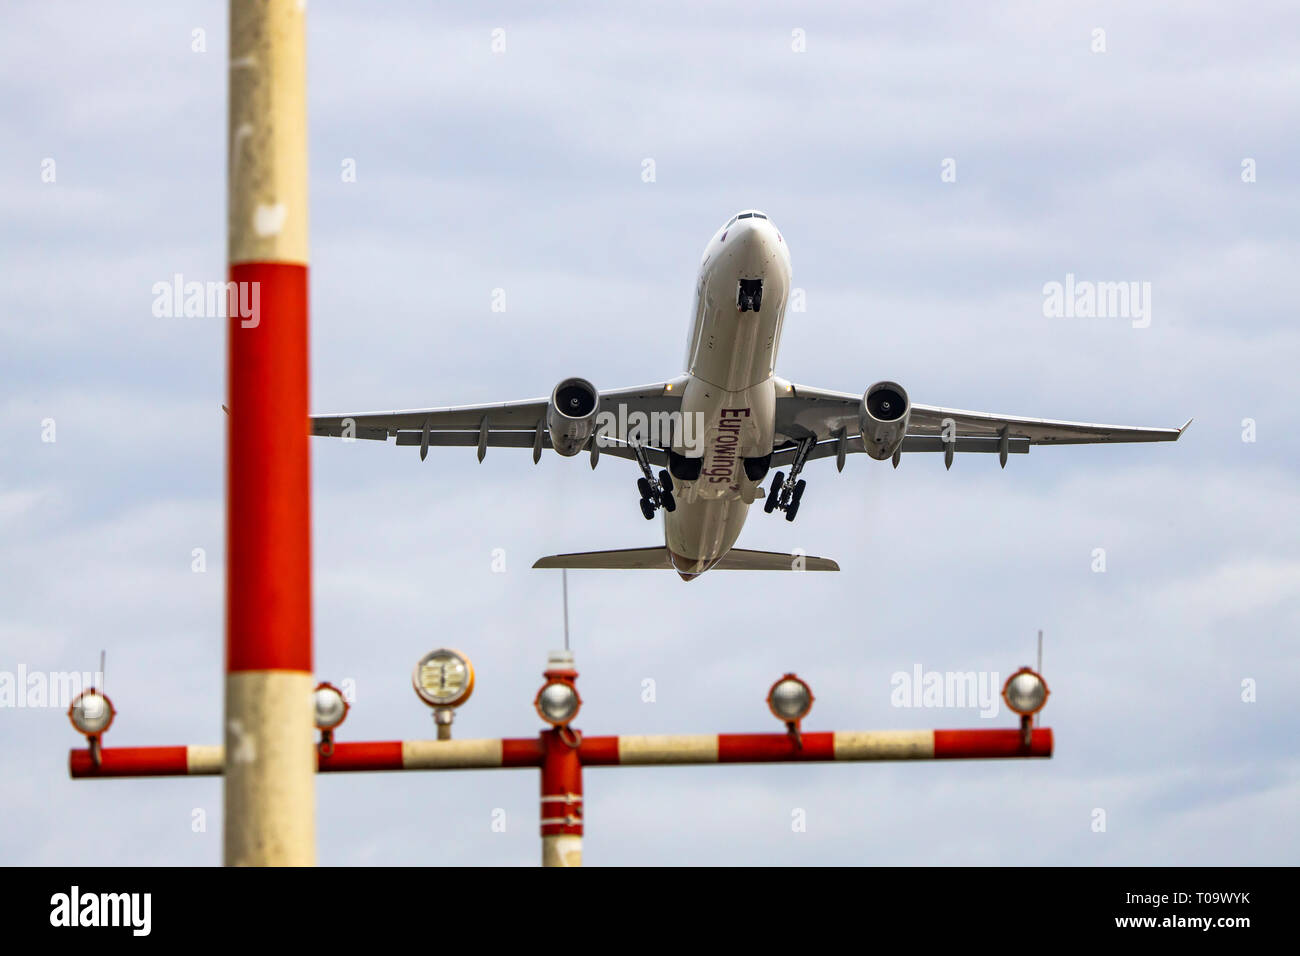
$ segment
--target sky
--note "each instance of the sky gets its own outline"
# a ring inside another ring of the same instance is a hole
[[[1289,3],[959,3],[355,4],[314,0],[308,9],[312,409],[339,412],[535,398],[573,374],[610,389],[678,376],[703,244],[738,209],[761,208],[780,226],[807,309],[786,317],[777,373],[795,382],[851,392],[890,378],[920,403],[1080,421],[1191,427],[1177,444],[1041,447],[999,469],[994,456],[906,456],[897,470],[862,456],[811,463],[797,523],[753,509],[740,546],[835,557],[839,574],[711,573],[688,585],[669,572],[570,573],[570,628],[589,735],[780,731],[763,700],[773,680],[794,670],[817,695],[805,730],[1016,726],[1006,709],[896,707],[894,675],[921,670],[1006,675],[1032,661],[1042,628],[1052,760],[596,769],[585,774],[588,865],[1273,864],[1300,863],[1298,436],[1300,14]],[[12,4],[0,18],[0,676],[94,670],[107,651],[107,689],[119,711],[106,746],[220,743],[223,674],[225,329],[220,317],[156,317],[154,284],[224,278],[227,9],[217,2]],[[549,650],[563,643],[561,579],[530,564],[554,552],[657,545],[663,538],[638,512],[632,466],[516,450],[434,449],[312,439],[315,673],[356,690],[340,741],[429,737],[433,721],[410,689],[410,669],[425,651],[449,644],[474,659],[477,687],[454,724],[458,737],[530,737],[541,728],[532,704]],[[69,780],[66,751],[81,744],[59,706],[0,706],[0,863],[220,864],[220,779]],[[328,865],[537,865],[537,777],[530,771],[328,775],[317,780],[317,858]],[[1150,321],[1046,315],[1044,285],[1080,280],[1150,283]]]

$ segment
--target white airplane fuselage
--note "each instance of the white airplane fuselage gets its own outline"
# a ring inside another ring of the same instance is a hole
[[[764,457],[773,451],[776,397],[774,367],[790,288],[791,268],[788,250],[776,226],[762,214],[751,210],[740,214],[717,231],[706,247],[697,282],[681,412],[702,426],[703,460],[697,481],[674,480],[677,510],[664,513],[665,543],[675,570],[687,581],[708,570],[734,546],[761,485],[747,477],[743,459]],[[741,310],[741,298],[755,289],[755,282],[762,282],[757,308]]]

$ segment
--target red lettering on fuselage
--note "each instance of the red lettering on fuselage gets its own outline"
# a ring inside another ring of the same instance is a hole
[[[718,433],[712,444],[708,466],[702,473],[708,476],[709,483],[724,483],[730,481],[734,473],[737,457],[742,419],[751,416],[750,408],[732,409],[720,409],[720,420],[717,426]]]

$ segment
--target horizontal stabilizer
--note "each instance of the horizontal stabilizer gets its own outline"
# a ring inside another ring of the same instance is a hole
[[[656,547],[575,553],[547,556],[536,561],[533,567],[544,569],[579,569],[674,570],[666,547]],[[820,557],[783,553],[733,549],[712,566],[712,570],[780,570],[839,571],[836,561]]]
[[[732,549],[714,566],[714,570],[779,570],[840,571],[838,563],[831,559],[807,555],[795,555],[787,553]]]

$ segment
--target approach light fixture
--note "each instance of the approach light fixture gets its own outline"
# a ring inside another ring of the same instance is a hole
[[[115,716],[115,709],[107,696],[93,687],[81,692],[71,701],[68,712],[69,719],[76,730],[86,736],[92,759],[96,766],[101,765],[101,748],[100,737],[111,725]]]
[[[577,715],[581,702],[575,687],[569,682],[562,680],[555,680],[545,684],[537,696],[536,705],[539,714],[547,721],[557,727],[567,724]]]
[[[539,716],[566,735],[568,727],[579,711],[582,703],[575,684],[577,673],[573,665],[573,654],[568,651],[553,651],[548,656],[548,667],[544,674],[546,681],[537,693],[534,704]],[[573,736],[569,734],[566,739]]]
[[[446,740],[451,738],[451,726],[455,709],[469,699],[474,687],[474,670],[468,657],[455,649],[441,648],[422,656],[414,668],[412,683],[418,697],[433,709],[438,739]]]
[[[327,682],[320,682],[313,692],[314,722],[321,735],[318,748],[322,756],[330,756],[333,752],[333,732],[346,719],[350,706],[340,689]]]
[[[1042,709],[1046,702],[1049,692],[1046,683],[1040,675],[1028,667],[1023,667],[1008,678],[1003,688],[1002,695],[1009,708],[1023,717],[1032,716]]]
[[[772,685],[767,696],[767,703],[772,714],[785,724],[791,739],[797,748],[802,749],[801,730],[801,721],[810,712],[814,697],[810,687],[806,682],[792,673],[787,673]]]
[[[1034,716],[1044,707],[1050,692],[1042,676],[1029,667],[1023,667],[1010,675],[1003,687],[1002,696],[1008,707],[1021,717],[1022,745],[1028,747],[1032,740],[1032,727]]]

